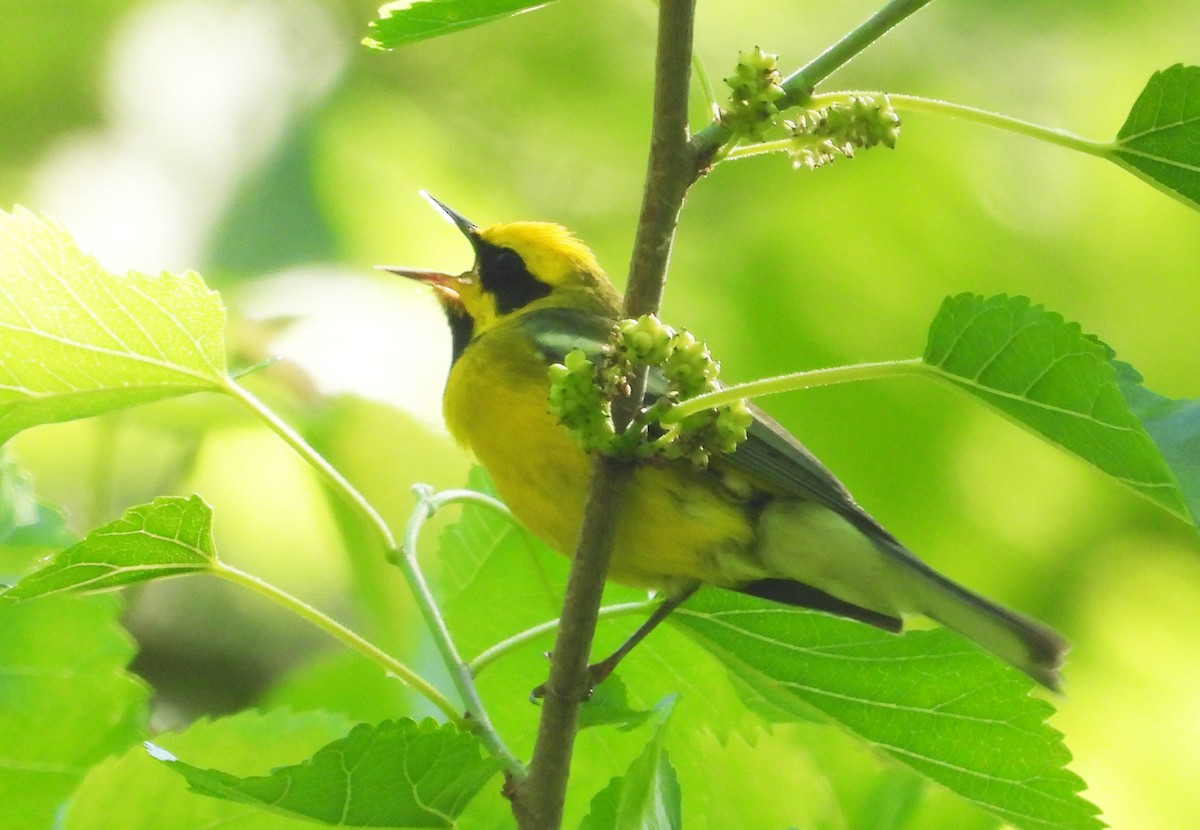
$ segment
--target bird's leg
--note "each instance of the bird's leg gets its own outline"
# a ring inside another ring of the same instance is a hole
[[[672,612],[698,590],[699,584],[693,582],[667,596],[644,622],[611,654],[606,658],[589,666],[588,670],[592,689],[609,676],[623,658]]]
[[[672,592],[660,603],[646,620],[611,654],[604,659],[588,666],[588,697],[592,690],[609,676],[624,657],[654,629],[699,588],[699,582],[689,582]],[[541,684],[530,693],[531,700],[539,699],[545,695],[545,684]]]

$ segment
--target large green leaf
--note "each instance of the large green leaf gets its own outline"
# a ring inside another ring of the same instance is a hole
[[[147,689],[125,669],[135,652],[133,641],[121,630],[118,620],[125,607],[116,597],[110,597],[52,598],[22,603],[0,604],[0,746],[0,824],[7,830],[43,830],[54,825],[56,811],[92,766],[109,754],[120,752],[144,737]]]
[[[224,310],[218,295],[207,288],[198,274],[148,276],[135,273],[119,275],[106,271],[93,256],[82,253],[65,230],[19,207],[11,215],[0,210],[0,444],[27,426],[79,418],[191,392],[221,389],[224,377]]]
[[[16,600],[63,592],[91,592],[111,589],[137,582],[210,570],[215,560],[211,531],[211,509],[198,495],[187,498],[161,497],[149,504],[132,507],[118,520],[91,532],[80,542],[50,557],[41,568],[25,577],[2,595],[0,599]]]
[[[1109,152],[1112,159],[1158,189],[1195,208],[1200,208],[1200,67],[1178,64],[1153,75],[1137,99]]]
[[[370,34],[363,42],[372,48],[387,49],[488,23],[492,21],[547,5],[552,0],[416,0],[400,0],[383,5],[379,10],[379,17],[369,24]]]
[[[375,725],[359,724],[345,737],[320,748],[310,759],[294,765],[276,768],[266,775],[243,778],[213,769],[202,769],[180,761],[160,747],[151,747],[152,754],[186,779],[195,791],[220,798],[255,804],[275,811],[344,826],[450,828],[465,806],[500,769],[500,761],[482,756],[479,739],[450,725],[404,719]]]
[[[1060,316],[1022,297],[962,295],[947,298],[932,323],[923,362],[936,374],[1006,414],[1020,425],[1071,452],[1182,518],[1200,518],[1200,501],[1185,502],[1174,467],[1126,401],[1109,348]]]
[[[212,798],[190,791],[185,781],[153,758],[140,744],[90,770],[72,797],[61,821],[54,826],[63,830],[193,830],[208,828],[247,830],[313,830],[317,825],[308,820],[271,813],[258,806]],[[180,731],[156,735],[155,743],[202,764],[215,764],[245,775],[272,765],[294,763],[310,755],[318,747],[343,735],[353,726],[344,716],[314,712],[300,714],[278,711],[265,714],[249,711],[215,721],[198,721]]]
[[[1028,696],[1033,682],[945,629],[909,633],[899,637],[853,622],[722,591],[707,590],[699,593],[671,618],[721,659],[732,672],[759,689],[778,705],[819,712],[913,769],[995,813],[1013,826],[1030,830],[1099,828],[1095,807],[1077,795],[1085,783],[1063,766],[1071,759],[1059,733],[1044,723],[1053,710],[1048,703]]]

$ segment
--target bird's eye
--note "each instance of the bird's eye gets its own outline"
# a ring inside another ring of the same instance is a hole
[[[484,289],[494,294],[498,311],[503,315],[550,294],[551,286],[531,274],[525,262],[517,252],[509,248],[480,245],[479,276]]]
[[[520,256],[513,251],[508,249],[501,249],[498,254],[493,264],[497,277],[503,281],[525,271],[525,266]]]

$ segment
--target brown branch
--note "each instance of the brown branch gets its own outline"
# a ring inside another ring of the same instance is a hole
[[[542,715],[527,778],[513,787],[513,811],[522,830],[560,830],[579,707],[589,690],[587,666],[622,499],[633,472],[632,462],[600,456],[594,467],[578,543],[572,564],[544,696]],[[657,311],[663,292],[667,264],[680,207],[696,166],[695,155],[688,142],[687,107],[695,0],[660,0],[654,100],[650,151],[642,207],[631,260],[625,310],[627,317]],[[645,390],[645,375],[635,382],[629,396],[613,403],[618,427],[625,428]]]

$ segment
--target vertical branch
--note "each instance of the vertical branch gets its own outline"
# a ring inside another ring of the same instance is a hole
[[[687,120],[689,73],[695,0],[662,0],[660,7],[651,143],[640,216],[631,259],[624,311],[630,317],[657,312],[662,298],[667,263],[678,215],[695,166],[694,151],[690,146]]]
[[[522,830],[558,830],[561,824],[579,707],[589,689],[587,664],[623,496],[634,471],[629,461],[603,456],[596,461],[568,583],[528,777],[513,789],[513,809]],[[695,155],[688,142],[687,107],[695,0],[660,0],[651,144],[642,207],[631,261],[625,308],[627,317],[657,311],[662,297],[666,268],[678,215],[695,169]],[[633,384],[630,396],[613,402],[617,426],[624,429],[645,392],[645,373]]]

